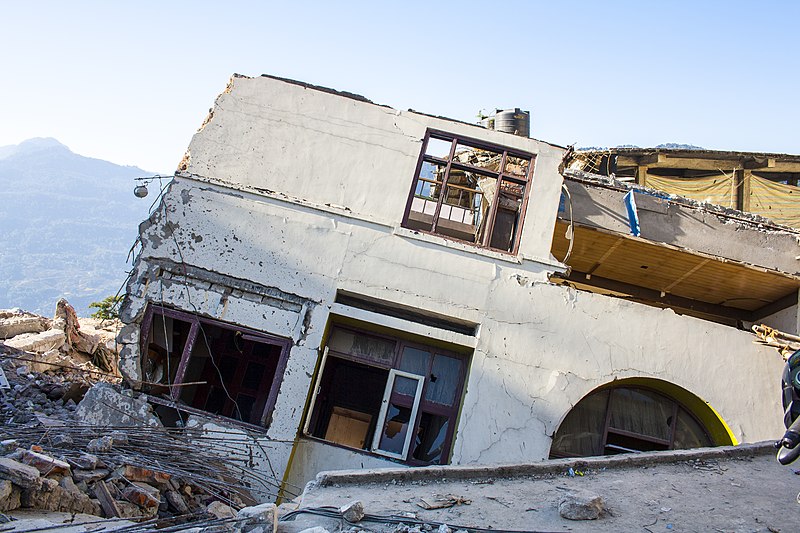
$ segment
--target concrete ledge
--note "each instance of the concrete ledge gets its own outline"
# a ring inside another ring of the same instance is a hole
[[[390,468],[380,469],[324,471],[317,475],[314,484],[320,487],[339,485],[354,485],[374,483],[423,481],[446,481],[493,477],[507,478],[561,474],[570,469],[590,470],[634,467],[694,460],[727,459],[774,454],[773,440],[756,443],[733,446],[715,447],[663,452],[649,452],[611,456],[551,460],[532,463],[498,464],[475,466],[442,466],[411,468]]]

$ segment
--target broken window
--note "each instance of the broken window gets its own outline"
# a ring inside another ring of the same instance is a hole
[[[153,396],[176,401],[189,412],[195,411],[213,414],[260,426],[268,426],[288,356],[289,341],[228,324],[168,309],[150,307],[142,327],[142,389]]]
[[[447,464],[466,373],[466,359],[458,354],[392,337],[383,336],[335,326],[329,337],[315,385],[311,411],[305,426],[305,433],[343,446],[361,449],[415,465]]]
[[[550,458],[607,455],[622,453],[690,448],[712,446],[713,442],[705,428],[688,410],[672,399],[660,393],[645,388],[620,386],[595,392],[582,399],[567,415],[554,437]]]
[[[433,233],[501,251],[515,253],[519,242],[533,164],[533,155],[440,132],[427,132],[421,155],[402,225],[410,229]]]

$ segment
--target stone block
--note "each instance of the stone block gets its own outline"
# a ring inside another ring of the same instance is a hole
[[[74,469],[72,476],[76,483],[82,483],[80,482],[90,483],[101,479],[105,479],[110,473],[109,469],[100,468],[92,470]]]
[[[117,474],[131,481],[135,481],[162,484],[168,483],[172,475],[166,473],[140,467],[128,465],[126,465],[117,469]]]
[[[46,480],[54,483],[44,483],[42,489],[46,486],[48,490],[37,490],[32,489],[23,491],[21,495],[21,506],[50,511],[56,511],[74,513],[85,513],[99,516],[101,512],[99,505],[87,495],[81,492],[74,492],[63,488],[53,480]]]
[[[339,511],[345,520],[351,523],[356,523],[363,519],[365,513],[363,504],[361,501],[355,500],[339,508]]]
[[[122,491],[122,497],[126,500],[142,508],[156,508],[160,505],[159,491],[153,487],[145,488],[142,483],[136,483],[128,486]]]
[[[14,486],[9,480],[0,480],[0,512],[7,512],[19,508],[21,505],[21,492],[19,488]]]
[[[591,520],[598,519],[605,510],[603,499],[598,494],[583,490],[579,490],[569,492],[562,496],[559,503],[559,513],[561,517],[571,520]]]
[[[104,466],[101,462],[98,457],[92,454],[82,453],[80,456],[67,458],[67,461],[73,468],[87,470],[92,470],[100,466]]]
[[[180,514],[186,514],[189,512],[189,508],[184,500],[178,492],[173,490],[169,490],[165,492],[165,497],[168,503],[173,510]]]
[[[33,467],[6,457],[0,457],[0,479],[5,479],[18,486],[24,489],[40,489],[42,482],[39,470]]]
[[[236,517],[236,512],[233,508],[226,504],[220,501],[214,501],[206,507],[206,512],[220,519],[232,518]]]
[[[102,453],[111,451],[114,441],[112,437],[108,436],[105,436],[90,440],[86,447],[87,451],[95,453]]]

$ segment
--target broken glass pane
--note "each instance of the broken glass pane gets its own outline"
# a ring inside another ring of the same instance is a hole
[[[379,446],[380,450],[394,454],[401,455],[404,450],[405,441],[408,434],[410,417],[412,412],[411,408],[391,403],[388,408]],[[404,379],[408,380],[408,378],[397,377],[398,381]]]
[[[432,464],[441,464],[442,462],[445,441],[449,425],[449,418],[445,416],[431,414],[423,412],[418,430],[415,439],[415,445],[413,456],[415,459]]]

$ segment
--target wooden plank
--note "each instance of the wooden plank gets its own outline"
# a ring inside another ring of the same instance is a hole
[[[585,273],[572,271],[568,277],[561,276],[561,279],[629,295],[633,298],[656,303],[663,306],[689,310],[719,317],[737,320],[750,321],[751,315],[749,311],[681,297],[670,294],[661,295],[661,291],[651,289],[627,283],[596,276],[587,277]]]
[[[121,517],[121,512],[108,488],[103,480],[100,480],[95,483],[95,494],[107,518],[116,518]]]

